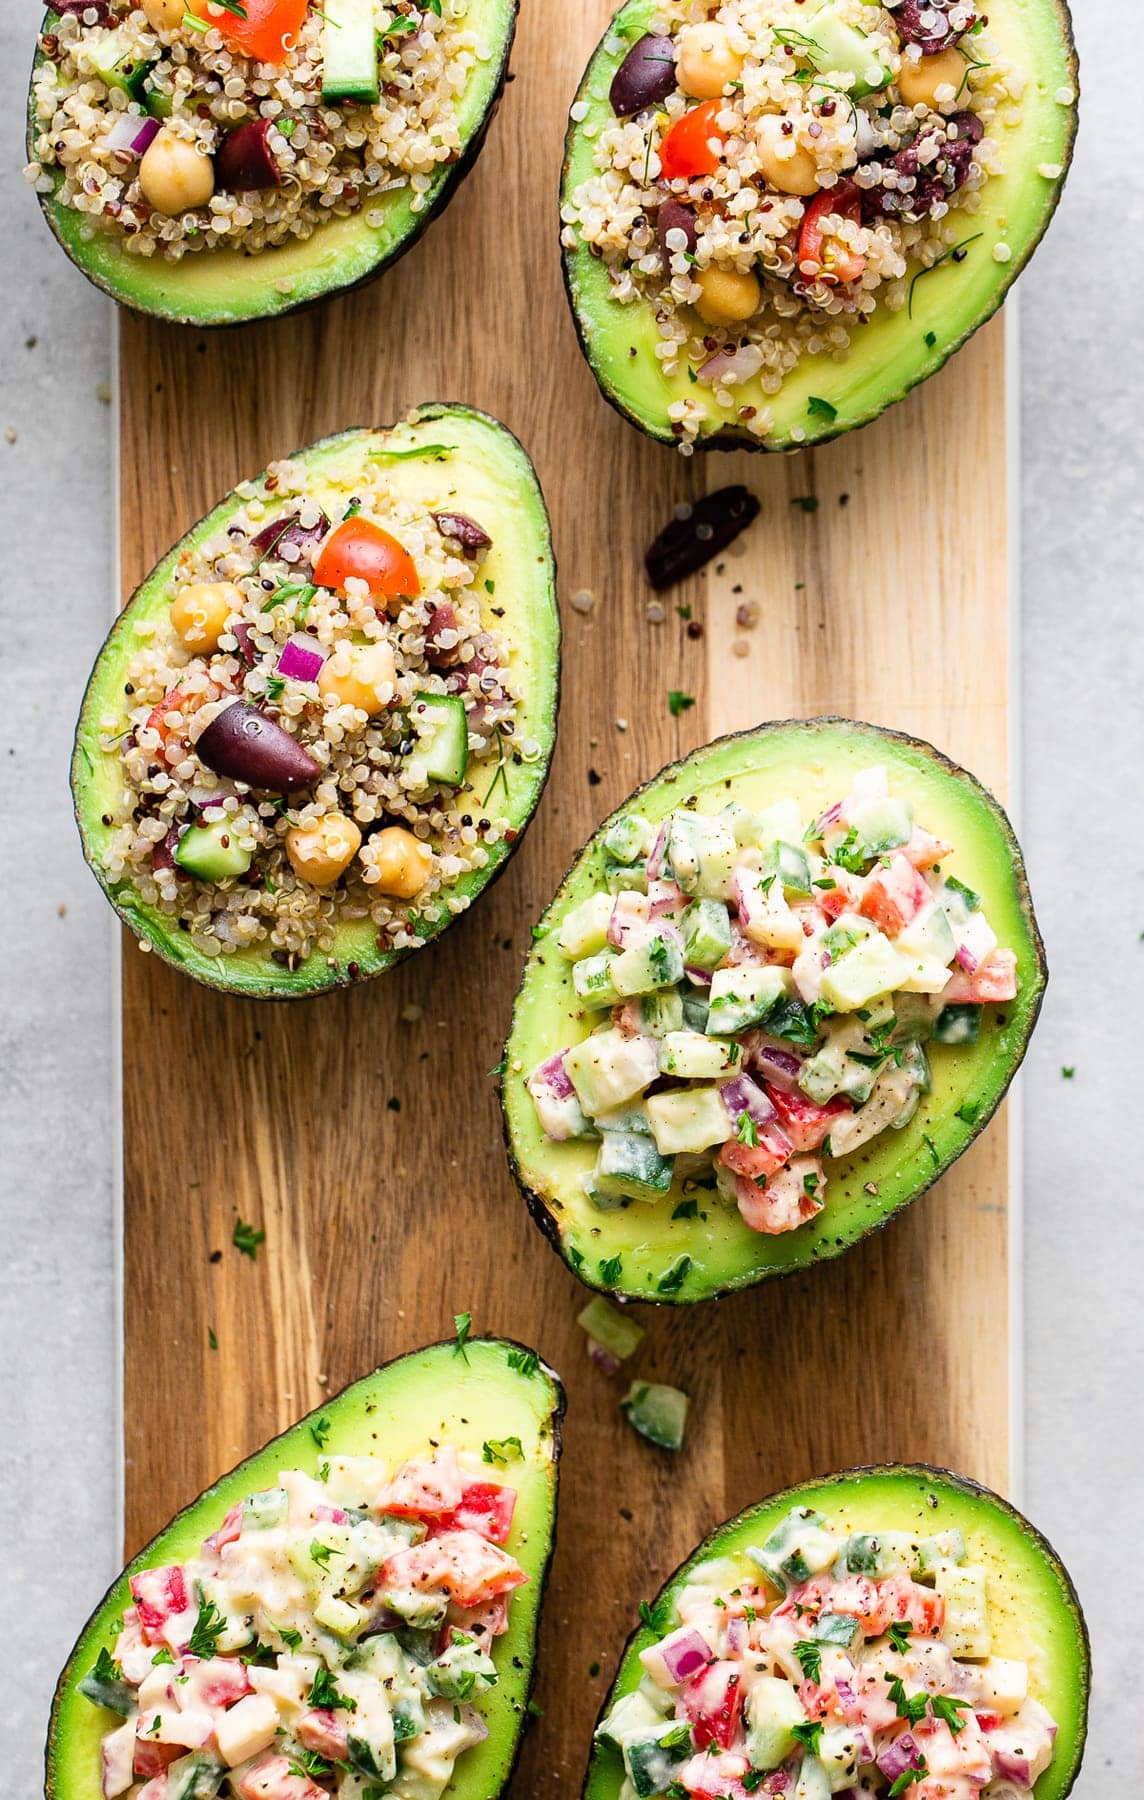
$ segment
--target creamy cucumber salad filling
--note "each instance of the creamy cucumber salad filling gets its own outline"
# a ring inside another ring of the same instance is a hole
[[[478,1703],[499,1678],[490,1647],[507,1626],[511,1592],[528,1579],[504,1546],[511,1529],[516,1492],[447,1446],[391,1470],[377,1457],[329,1458],[314,1477],[294,1469],[281,1472],[277,1486],[238,1502],[190,1562],[136,1572],[114,1653],[104,1652],[81,1686],[88,1699],[122,1718],[102,1738],[103,1799],[160,1800],[369,1800],[383,1793],[401,1800],[440,1800],[463,1753],[488,1735]],[[507,1443],[496,1448],[506,1462],[514,1452]]]
[[[884,767],[859,772],[848,795],[808,823],[790,799],[755,814],[736,804],[710,816],[681,807],[657,828],[635,811],[620,815],[605,834],[603,885],[566,916],[557,939],[589,1035],[545,1060],[527,1080],[539,1120],[549,1140],[599,1139],[599,1151],[586,1189],[600,1209],[665,1200],[677,1177],[710,1178],[753,1230],[778,1235],[809,1222],[825,1205],[828,1163],[909,1122],[930,1081],[926,1044],[965,1045],[978,1040],[983,1006],[1011,1001],[1017,993],[1017,955],[1000,945],[975,893],[946,870],[954,849],[916,823],[911,802],[890,792]]]
[[[626,1776],[619,1800],[695,1795],[717,1800],[783,1795],[789,1800],[872,1800],[907,1795],[909,1800],[1031,1800],[1035,1782],[1051,1763],[1057,1725],[1031,1693],[1028,1664],[992,1655],[987,1569],[970,1561],[959,1530],[921,1539],[899,1531],[844,1535],[813,1509],[796,1506],[746,1558],[720,1558],[699,1566],[678,1596],[672,1630],[641,1653],[642,1680],[611,1709],[596,1734],[621,1752]]]

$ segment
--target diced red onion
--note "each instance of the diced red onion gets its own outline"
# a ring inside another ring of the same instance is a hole
[[[685,966],[685,973],[693,985],[704,987],[711,986],[711,972],[697,967]]]
[[[980,965],[979,960],[966,944],[959,944],[956,953],[956,960],[960,968],[968,974],[973,975]]]
[[[877,1756],[877,1768],[892,1784],[904,1773],[919,1766],[922,1752],[911,1732],[904,1731],[891,1741]]]
[[[159,121],[152,118],[142,118],[134,114],[125,113],[118,115],[103,139],[103,144],[106,149],[117,152],[142,156],[160,129]]]
[[[239,656],[248,668],[253,668],[257,659],[257,654],[254,646],[252,630],[249,624],[240,621],[233,628],[233,634],[236,640]]]
[[[720,1094],[733,1127],[737,1127],[744,1114],[748,1115],[756,1126],[767,1126],[776,1118],[775,1109],[768,1097],[748,1075],[741,1075],[721,1085]]]
[[[748,1052],[749,1066],[775,1085],[789,1091],[797,1087],[803,1066],[803,1059],[795,1053],[766,1041],[759,1041],[751,1045]]]
[[[548,1059],[538,1067],[533,1076],[532,1081],[545,1087],[561,1100],[571,1097],[575,1091],[572,1083],[566,1072],[563,1059],[567,1051],[561,1051]]]
[[[997,1777],[1011,1781],[1028,1789],[1032,1784],[1032,1762],[1028,1755],[1022,1752],[1009,1751],[1002,1747],[990,1744],[994,1771]]]
[[[748,1649],[748,1628],[746,1619],[740,1615],[729,1620],[726,1631],[726,1647],[729,1655],[741,1655]]]
[[[763,366],[764,354],[759,345],[745,344],[733,349],[727,348],[710,357],[696,372],[698,382],[708,385],[730,382],[735,384],[752,379]]]
[[[292,636],[283,647],[278,658],[277,669],[280,675],[303,682],[312,682],[316,680],[329,653],[314,636],[304,633],[297,633]]]
[[[834,1684],[837,1695],[844,1711],[856,1705],[856,1695],[850,1683],[844,1678],[836,1676]]]
[[[650,917],[654,919],[665,915],[683,910],[687,903],[686,898],[681,888],[673,881],[656,879],[649,881],[648,897],[650,902]]]
[[[649,881],[657,880],[661,878],[663,871],[668,831],[666,822],[659,830],[654,847],[646,865],[646,871]]]
[[[664,1640],[659,1647],[665,1666],[674,1683],[679,1684],[692,1678],[710,1665],[715,1659],[705,1639],[696,1630],[688,1630],[670,1639]]]
[[[603,1372],[606,1376],[611,1377],[618,1373],[620,1366],[619,1359],[604,1346],[594,1339],[588,1339],[588,1350],[589,1360]]]
[[[489,1728],[485,1719],[477,1709],[471,1706],[462,1706],[460,1710],[461,1721],[464,1725],[469,1735],[470,1747],[483,1741],[489,1736]]]
[[[820,839],[826,830],[842,821],[844,809],[842,802],[837,802],[823,813],[815,823],[812,833],[814,839]]]

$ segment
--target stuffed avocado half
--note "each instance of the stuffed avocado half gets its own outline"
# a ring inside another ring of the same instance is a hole
[[[146,946],[201,982],[253,997],[297,998],[380,973],[436,935],[471,903],[504,864],[536,807],[547,773],[556,726],[560,638],[548,517],[532,466],[517,440],[493,419],[462,405],[427,405],[388,430],[348,432],[309,446],[239,487],[181,540],[137,590],[101,649],[80,713],[72,769],[75,809],[87,858],[118,913]]]
[[[202,328],[285,314],[379,275],[411,246],[446,204],[475,160],[504,86],[516,20],[516,0],[469,0],[463,12],[439,6],[374,8],[365,0],[338,0],[322,9],[302,0],[258,0],[214,5],[211,0],[100,0],[93,25],[78,5],[46,13],[32,74],[28,108],[28,169],[49,225],[68,256],[97,286],[133,310]]]
[[[663,1793],[737,1800],[748,1795],[824,1800],[840,1791],[872,1800],[904,1795],[910,1800],[1063,1800],[1075,1783],[1083,1753],[1091,1672],[1087,1635],[1077,1594],[1059,1558],[1040,1534],[1000,1496],[961,1477],[928,1467],[893,1465],[854,1469],[777,1493],[717,1528],[667,1583],[625,1648],[616,1681],[600,1715],[584,1791],[585,1800],[646,1800]]]
[[[977,781],[922,741],[847,719],[780,722],[716,741],[661,772],[604,823],[582,851],[535,930],[504,1055],[502,1096],[510,1160],[536,1222],[584,1282],[644,1300],[695,1302],[839,1255],[923,1192],[966,1149],[991,1117],[1023,1057],[1047,975],[1019,848],[1002,809]]]
[[[501,1791],[514,1764],[533,1680],[538,1617],[553,1544],[564,1397],[559,1380],[532,1352],[505,1340],[441,1343],[394,1360],[357,1382],[227,1474],[175,1518],[125,1569],[87,1623],[58,1683],[47,1745],[47,1800],[108,1800],[127,1791],[154,1800],[358,1800],[372,1786],[405,1800],[437,1800],[446,1788],[460,1800],[485,1800]]]
[[[649,436],[691,447],[785,449],[821,442],[871,420],[937,369],[995,311],[1035,248],[1055,209],[1076,136],[1077,66],[1064,0],[1004,0],[983,12],[948,0],[887,10],[860,0],[726,0],[700,24],[678,0],[629,0],[617,13],[589,65],[571,108],[561,195],[561,228],[567,291],[584,353],[607,400]]]

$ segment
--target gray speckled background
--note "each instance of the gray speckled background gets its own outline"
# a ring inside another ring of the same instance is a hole
[[[1097,1688],[1081,1800],[1134,1791],[1139,1700],[1112,1672],[1137,1645],[1139,1506],[1132,1479],[1141,1477],[1144,1235],[1124,1114],[1144,1073],[1138,1022],[1144,1009],[1144,891],[1140,855],[1144,666],[1140,571],[1144,532],[1144,368],[1136,344],[1144,277],[1144,195],[1131,50],[1139,44],[1139,0],[1074,0],[1087,96],[1080,148],[1058,220],[1019,289],[1022,324],[1023,834],[1054,977],[1025,1075],[1025,1503],[1073,1569],[1094,1636]],[[118,1334],[115,1282],[115,944],[110,913],[83,867],[69,812],[66,774],[76,696],[110,612],[111,504],[110,309],[56,251],[22,180],[22,90],[39,11],[31,4],[0,0],[0,39],[14,92],[1,129],[0,500],[9,550],[1,565],[0,866],[36,872],[27,911],[12,915],[0,1023],[0,1203],[2,1222],[0,1438],[10,1446],[0,1512],[8,1569],[0,1602],[8,1661],[3,1793],[28,1800],[40,1791],[40,1745],[53,1678],[79,1625],[117,1566]]]

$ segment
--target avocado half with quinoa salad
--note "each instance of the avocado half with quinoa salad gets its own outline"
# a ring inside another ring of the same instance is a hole
[[[474,162],[503,88],[516,21],[515,0],[160,0],[70,0],[45,15],[32,74],[28,113],[28,175],[58,241],[83,273],[122,304],[176,322],[208,327],[276,315],[359,284],[379,273],[413,244]]]
[[[668,1581],[629,1641],[596,1730],[583,1800],[647,1800],[659,1794],[717,1800],[830,1800],[1062,1800],[1072,1791],[1083,1757],[1091,1676],[1088,1635],[1075,1588],[1055,1552],[1035,1528],[998,1495],[966,1479],[923,1464],[856,1468],[779,1492],[718,1527]]]
[[[533,1682],[538,1618],[554,1540],[564,1395],[558,1378],[530,1349],[494,1338],[461,1339],[403,1355],[364,1377],[225,1475],[183,1511],[129,1564],[87,1622],[58,1682],[47,1742],[46,1795],[56,1800],[357,1800],[382,1791],[398,1800],[489,1800],[502,1791],[514,1764]]]
[[[252,997],[296,998],[381,973],[440,933],[505,865],[544,789],[555,734],[560,633],[548,518],[531,462],[512,433],[486,415],[459,405],[425,405],[388,430],[355,430],[315,443],[239,486],[176,545],[138,588],[101,650],[82,705],[72,765],[73,797],[86,857],[116,909],[147,948],[204,983]]]
[[[689,451],[697,447],[785,449],[824,441],[870,420],[938,368],[996,310],[1041,237],[1058,202],[1076,131],[1077,65],[1065,0],[890,0],[709,0],[629,0],[615,15],[571,105],[561,197],[561,228],[566,284],[582,347],[606,398],[645,433]]]
[[[716,741],[665,769],[605,821],[576,860],[534,932],[504,1057],[502,1096],[511,1163],[536,1222],[584,1283],[642,1300],[693,1303],[842,1254],[926,1190],[974,1140],[997,1108],[1022,1058],[1039,1009],[1047,974],[1019,848],[1002,809],[976,780],[922,741],[859,722],[831,718],[770,724]]]

